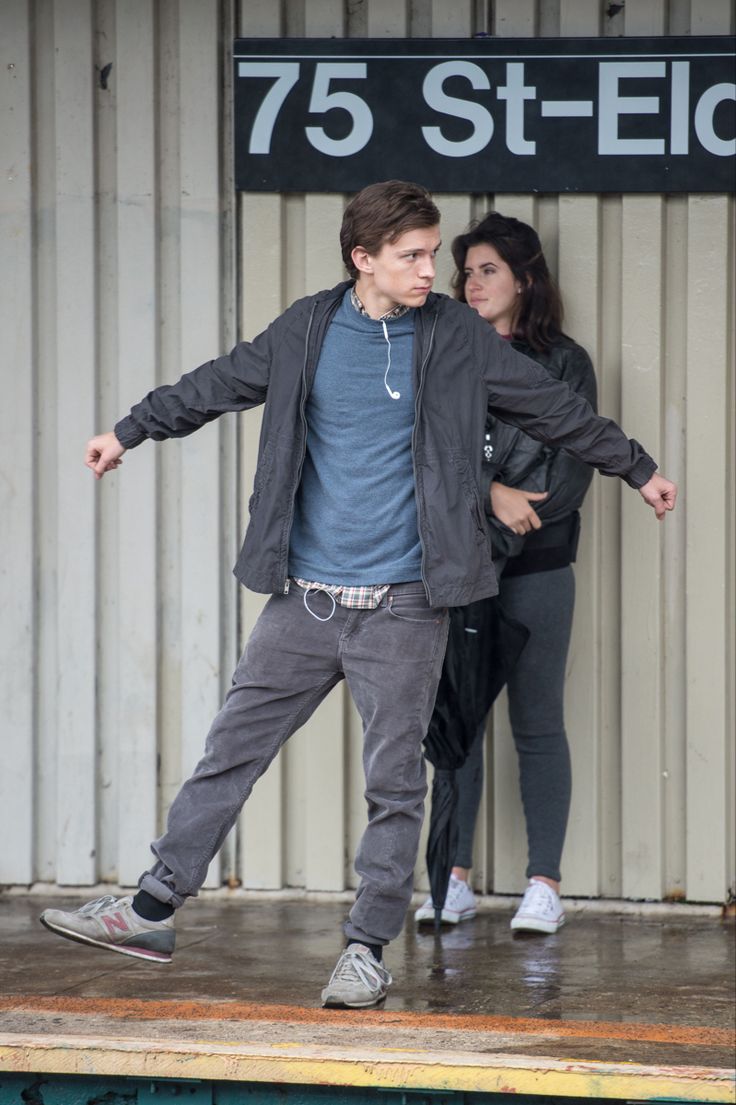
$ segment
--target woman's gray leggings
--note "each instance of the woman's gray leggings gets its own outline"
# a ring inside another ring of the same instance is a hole
[[[570,755],[564,724],[563,700],[566,662],[570,639],[575,592],[573,569],[569,566],[551,571],[500,579],[500,599],[507,614],[529,628],[529,639],[508,682],[509,714],[519,762],[521,792],[528,840],[527,878],[537,874],[560,881],[560,864],[570,805],[571,783]],[[483,725],[464,766],[456,772],[459,790],[459,834],[454,866],[471,868],[475,825],[483,787]]]

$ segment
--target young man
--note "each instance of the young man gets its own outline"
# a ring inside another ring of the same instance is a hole
[[[295,303],[260,336],[149,395],[110,431],[89,441],[85,460],[98,479],[121,463],[122,453],[146,440],[185,436],[224,412],[264,405],[262,434],[248,529],[234,573],[245,586],[271,595],[238,663],[231,690],[207,737],[205,754],[171,806],[166,833],[151,846],[157,861],[141,878],[135,897],[99,899],[71,913],[46,909],[41,922],[60,935],[141,958],[169,962],[174,948],[174,910],[196,892],[254,784],[288,738],[340,679],[346,679],[363,721],[368,823],[354,862],[361,881],[345,929],[347,944],[321,997],[324,1005],[371,1006],[382,1000],[392,979],[382,960],[382,947],[399,934],[409,905],[426,789],[422,742],[430,718],[445,649],[448,607],[469,603],[497,591],[485,518],[478,490],[487,405],[534,437],[554,444],[637,488],[659,517],[674,506],[676,492],[643,449],[535,363],[514,352],[473,309],[431,291],[440,241],[438,210],[423,187],[392,180],[363,189],[346,209],[341,232],[342,255],[352,280]]]

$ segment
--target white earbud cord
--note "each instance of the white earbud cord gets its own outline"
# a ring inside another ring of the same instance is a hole
[[[310,588],[305,589],[303,597],[303,603],[308,613],[318,621],[323,622],[327,622],[334,616],[336,609],[336,601],[334,595],[328,591],[325,591],[321,588]],[[310,608],[308,600],[309,595],[312,590],[317,591],[322,591],[331,600],[332,606],[330,613],[324,617],[317,614]]]
[[[388,383],[388,376],[391,365],[391,345],[385,320],[382,320],[383,333],[388,347],[388,357],[386,370],[384,376],[384,385],[391,399],[397,400],[400,399],[400,392],[392,390]]]

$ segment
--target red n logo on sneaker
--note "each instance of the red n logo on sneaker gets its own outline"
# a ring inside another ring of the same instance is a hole
[[[115,930],[122,932],[129,932],[129,927],[121,912],[113,914],[106,914],[101,918],[106,927],[110,936],[115,936]]]

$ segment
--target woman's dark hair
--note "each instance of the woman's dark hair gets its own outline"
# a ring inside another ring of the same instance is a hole
[[[347,206],[344,213],[340,235],[341,250],[344,263],[351,277],[355,279],[358,273],[351,256],[354,248],[361,246],[371,255],[377,254],[386,242],[395,242],[401,235],[410,230],[433,227],[440,223],[440,213],[427,190],[421,186],[410,182],[391,180],[370,185],[360,191]]]
[[[468,249],[483,244],[492,246],[509,267],[522,288],[513,337],[523,341],[536,351],[543,352],[562,335],[563,307],[559,291],[549,271],[538,235],[532,227],[516,218],[505,216],[497,212],[490,212],[481,220],[471,224],[467,231],[454,239],[451,248],[456,270],[451,283],[457,299],[466,303],[464,270]]]

